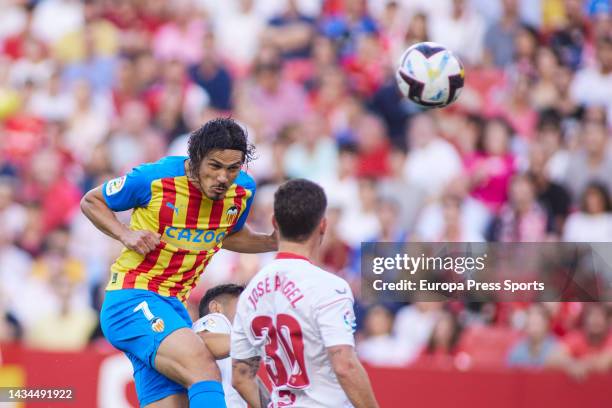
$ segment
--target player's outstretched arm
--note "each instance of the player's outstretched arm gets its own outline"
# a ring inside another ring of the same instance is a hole
[[[277,237],[276,233],[268,234],[259,233],[252,231],[246,224],[241,230],[226,237],[223,241],[223,248],[231,251],[243,253],[258,253],[276,251],[278,247]]]
[[[105,201],[102,190],[102,185],[89,191],[81,200],[81,209],[84,214],[100,231],[121,242],[129,249],[133,250],[142,255],[145,255],[156,247],[160,241],[160,237],[157,233],[146,230],[132,230],[127,226],[119,221],[112,210],[108,206]]]
[[[351,402],[355,408],[378,408],[378,404],[375,398],[369,379],[365,370],[357,358],[354,347],[347,345],[340,345],[327,348],[328,354],[331,364],[340,384]]]
[[[259,369],[261,359],[259,356],[242,360],[232,359],[232,385],[238,392],[244,400],[248,403],[251,408],[266,408],[261,406],[261,401],[259,393],[259,387],[256,380],[257,373]]]

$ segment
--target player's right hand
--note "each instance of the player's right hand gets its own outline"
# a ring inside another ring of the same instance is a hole
[[[147,230],[128,230],[121,238],[121,242],[129,249],[134,251],[144,256],[155,249],[160,242],[161,234]]]

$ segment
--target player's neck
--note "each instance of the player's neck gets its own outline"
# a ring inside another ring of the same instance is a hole
[[[302,256],[307,258],[312,261],[315,261],[318,254],[318,246],[313,240],[309,240],[305,242],[301,243],[292,242],[286,241],[281,240],[279,243],[278,252],[290,253]]]

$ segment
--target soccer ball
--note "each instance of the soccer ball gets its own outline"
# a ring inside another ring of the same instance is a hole
[[[465,74],[463,65],[456,55],[442,45],[431,42],[424,42],[413,45],[403,53],[396,71],[396,78],[400,91],[404,96],[417,104],[427,108],[439,108],[447,106],[454,102],[459,96],[464,85]]]

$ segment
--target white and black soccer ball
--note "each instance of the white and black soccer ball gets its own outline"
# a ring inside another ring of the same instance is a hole
[[[396,71],[396,78],[400,91],[404,96],[417,104],[427,108],[439,108],[447,106],[457,100],[464,85],[465,71],[462,63],[456,55],[442,45],[431,42],[424,42],[413,45],[404,52]]]

